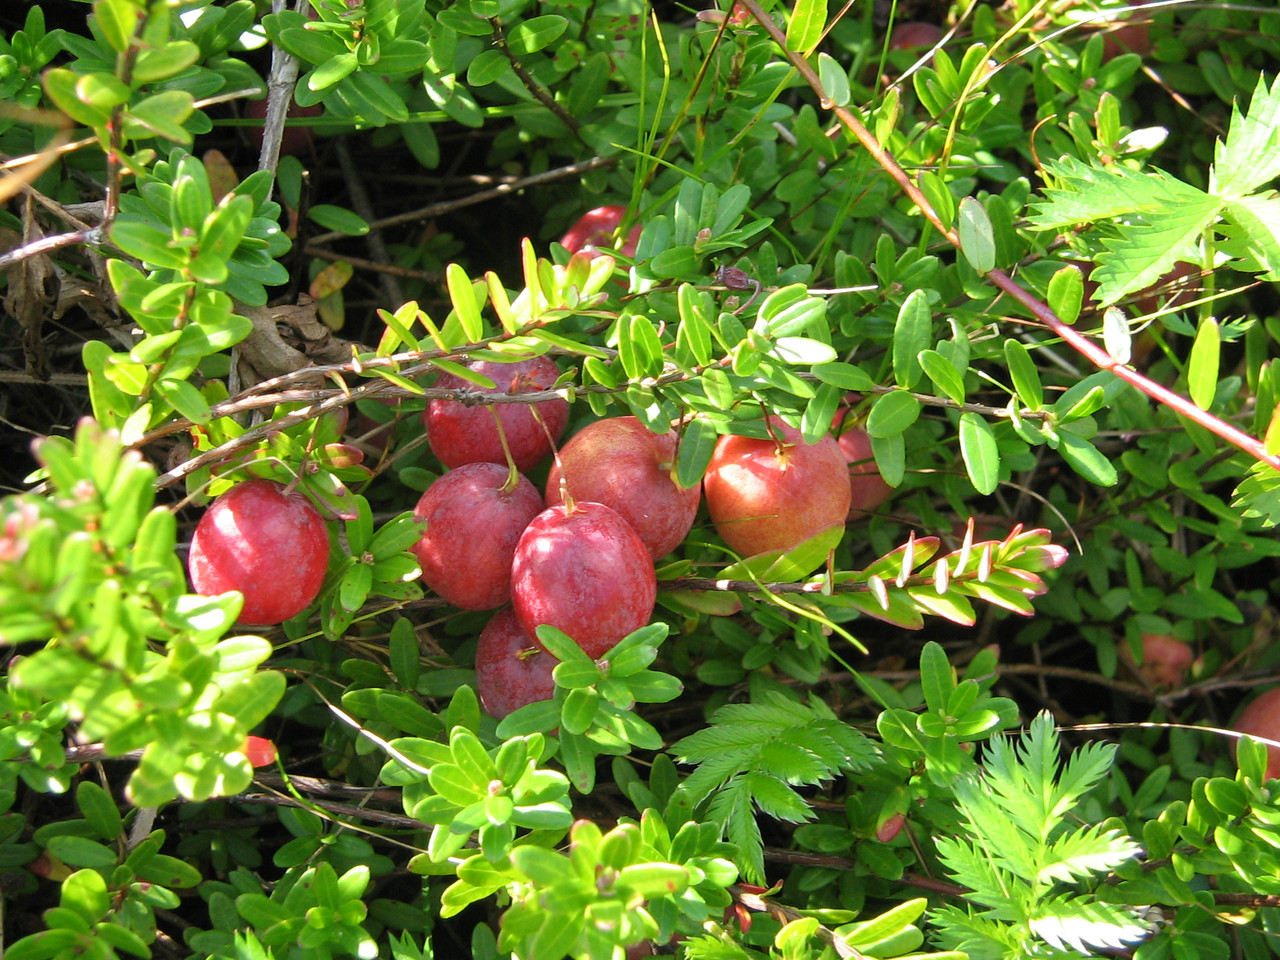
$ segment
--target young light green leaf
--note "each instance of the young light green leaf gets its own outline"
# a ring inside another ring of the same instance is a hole
[[[866,423],[867,432],[873,437],[887,437],[899,435],[914,423],[919,417],[921,405],[918,399],[906,390],[895,390],[881,395],[873,404]]]
[[[164,378],[155,382],[155,391],[183,416],[195,423],[207,423],[210,418],[210,410],[208,402],[200,392],[186,380]]]
[[[945,226],[950,227],[954,222],[956,214],[956,201],[946,181],[936,171],[922,170],[918,177],[919,186],[926,199],[933,208]]]
[[[356,54],[349,51],[344,52],[330,58],[311,71],[307,79],[306,85],[308,89],[318,92],[327,89],[353,73],[360,66]]]
[[[549,14],[522,21],[512,29],[507,42],[512,53],[519,57],[534,53],[547,47],[562,35],[568,26],[568,20],[562,16]]]
[[[93,14],[97,25],[110,46],[118,53],[123,54],[129,49],[130,38],[137,25],[137,19],[140,12],[136,4],[126,0],[95,0],[93,7]]]
[[[920,661],[920,677],[926,705],[930,711],[937,713],[945,712],[951,692],[955,685],[951,666],[944,649],[936,641],[929,641],[922,650]]]
[[[719,575],[725,579],[748,579],[754,577],[767,582],[793,582],[812,572],[824,563],[830,553],[839,543],[845,531],[843,523],[824,529],[814,536],[787,550],[768,551],[743,560],[726,568]]]
[[[1188,388],[1192,399],[1200,409],[1208,410],[1212,403],[1218,386],[1221,346],[1220,326],[1211,316],[1201,321],[1192,346],[1187,366],[1187,376]]]
[[[484,327],[476,297],[477,290],[463,268],[456,263],[449,263],[446,269],[446,280],[450,298],[465,335],[470,342],[477,342],[484,337]]]
[[[875,386],[875,380],[861,368],[848,363],[838,362],[827,363],[814,365],[812,372],[819,380],[845,390],[866,391]]]
[[[923,350],[918,359],[923,370],[936,387],[957,404],[963,404],[965,396],[963,377],[950,362],[935,350]]]
[[[851,90],[848,74],[845,68],[832,57],[824,52],[818,54],[818,68],[820,81],[830,103],[836,106],[847,106],[851,99]]]
[[[1075,266],[1065,266],[1054,273],[1049,283],[1047,300],[1050,307],[1063,322],[1070,325],[1075,323],[1079,316],[1083,301],[1083,275],[1081,269]]]
[[[351,211],[335,205],[322,203],[314,205],[308,209],[309,216],[317,223],[329,230],[335,231],[350,236],[362,236],[368,233],[370,228],[368,223],[362,218]]]
[[[563,662],[574,660],[586,660],[590,659],[578,644],[565,633],[549,625],[544,624],[537,626],[536,635],[539,642],[544,648],[559,660]]]
[[[713,424],[699,416],[687,423],[681,432],[676,468],[676,481],[683,489],[691,489],[700,482],[712,457],[718,436]]]
[[[1118,477],[1115,465],[1089,441],[1078,435],[1065,430],[1059,432],[1059,443],[1058,450],[1064,459],[1072,468],[1089,482],[1102,486],[1112,486],[1116,484]]]

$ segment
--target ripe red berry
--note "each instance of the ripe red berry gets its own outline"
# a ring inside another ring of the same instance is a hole
[[[829,527],[844,524],[852,501],[846,460],[834,438],[826,434],[815,444],[804,443],[799,431],[770,416],[769,422],[778,439],[726,435],[719,438],[703,483],[708,510],[718,533],[732,549],[744,557],[775,550],[788,550]]]
[[[521,625],[530,636],[535,636],[538,625],[548,624],[569,635],[591,658],[599,658],[626,635],[649,623],[656,597],[656,578],[652,560],[640,537],[617,512],[599,503],[579,502],[572,506],[560,505],[548,508],[531,522],[520,538],[512,565],[512,603]]]
[[[432,451],[445,467],[454,468],[473,462],[506,463],[494,416],[487,404],[470,404],[448,399],[432,399],[427,405],[422,417]],[[567,425],[569,409],[567,401],[556,397],[533,404],[503,403],[491,405],[499,419],[517,469],[526,473],[549,455],[553,438],[558,440]],[[434,384],[438,388],[513,395],[542,391],[551,387],[561,373],[550,358],[543,356],[512,363],[477,361],[470,368],[495,382],[495,388],[481,388],[452,374],[442,374]],[[535,408],[546,428],[539,424],[531,408]]]
[[[449,472],[434,482],[418,501],[414,517],[428,524],[421,538],[411,549],[422,567],[422,580],[451,605],[470,610],[494,609],[510,599],[511,565],[517,541],[531,520],[545,508],[540,495],[532,483],[521,474],[513,488],[505,489],[510,476],[508,468],[494,463],[470,463]]]
[[[277,753],[274,743],[270,739],[251,735],[246,737],[243,751],[251,766],[255,768],[272,765],[275,761]]]
[[[1235,731],[1280,742],[1280,687],[1274,687],[1263,692],[1250,702],[1238,716],[1232,726]],[[1280,747],[1267,745],[1268,761],[1265,775],[1267,779],[1280,778]]]
[[[614,233],[627,212],[627,207],[619,205],[608,205],[595,208],[582,215],[559,241],[571,254],[582,252],[593,258],[600,255],[599,247],[615,247]],[[623,256],[634,258],[642,227],[636,223],[616,248]]]
[[[700,484],[687,489],[679,486],[674,478],[677,440],[676,433],[655,434],[632,415],[592,421],[566,442],[549,474],[546,486],[546,502],[549,507],[563,502],[561,476],[570,499],[602,503],[618,512],[635,530],[655,560],[665,557],[683,541],[694,521],[700,498]]]
[[[530,703],[549,699],[554,696],[555,688],[552,672],[559,661],[539,646],[522,628],[512,608],[508,606],[495,613],[480,635],[476,651],[477,692],[485,712],[499,719]]]
[[[853,425],[844,428],[837,436],[838,445],[847,462],[851,496],[849,519],[856,519],[866,516],[886,501],[893,494],[893,488],[883,480],[873,456],[871,438],[861,426]],[[838,411],[832,427],[839,431],[847,411]]]
[[[890,50],[907,50],[933,47],[944,35],[945,31],[942,27],[928,22],[913,21],[896,24],[892,32],[888,45]]]
[[[214,500],[198,524],[191,543],[188,568],[194,591],[202,596],[212,596],[236,589],[245,596],[238,622],[248,624],[278,624],[302,611],[313,601],[323,585],[328,564],[329,542],[327,528],[314,506],[300,492],[289,492],[277,481],[258,479],[242,482]]]

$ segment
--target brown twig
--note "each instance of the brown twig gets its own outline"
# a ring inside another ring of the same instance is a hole
[[[438,202],[413,210],[372,221],[369,228],[374,229],[433,218],[472,205],[511,194],[530,187],[562,179],[573,178],[592,170],[615,164],[618,159],[610,157],[594,157],[588,160],[549,170],[510,182],[500,183],[495,187],[452,200]],[[341,232],[332,231],[311,238],[311,243],[318,244],[346,237]]]
[[[348,192],[355,212],[367,222],[374,217],[373,206],[357,165],[351,155],[344,138],[338,137],[334,147]],[[392,260],[380,229],[371,228],[364,239],[374,263],[390,267]],[[393,270],[378,270],[378,276],[383,294],[393,304],[403,303],[405,298]]]
[[[335,252],[318,246],[309,242],[303,249],[307,256],[325,260],[345,262],[358,269],[386,274],[396,277],[418,280],[427,283],[437,283],[445,277],[442,271],[425,271],[404,267],[390,263],[382,263]],[[397,303],[403,302],[403,296],[398,296],[391,301]]]
[[[506,57],[514,72],[529,93],[551,112],[581,141],[580,125],[575,117],[546,90],[529,72],[511,50],[502,29],[502,24],[498,17],[490,18],[493,45]]]

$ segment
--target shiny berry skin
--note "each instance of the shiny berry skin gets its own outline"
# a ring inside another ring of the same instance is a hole
[[[508,605],[495,613],[480,635],[476,651],[477,692],[485,712],[499,719],[530,703],[551,699],[556,692],[552,672],[559,661],[535,643],[523,629],[512,608]]]
[[[415,509],[415,518],[428,524],[420,540],[410,548],[420,563],[423,581],[450,604],[468,610],[492,610],[510,600],[511,564],[517,542],[530,521],[544,509],[543,499],[531,482],[521,474],[512,490],[503,489],[509,478],[509,468],[493,463],[464,464],[435,481],[420,498]]]
[[[535,636],[538,625],[548,624],[569,635],[592,659],[600,657],[626,635],[649,623],[656,597],[656,578],[652,558],[637,534],[617,512],[599,503],[578,502],[571,508],[565,505],[550,507],[531,522],[520,538],[512,565],[512,603],[521,625],[530,636]]]
[[[776,550],[788,550],[832,526],[844,524],[852,501],[847,462],[835,439],[826,434],[815,444],[805,444],[799,431],[771,416],[768,420],[777,439],[725,435],[719,439],[703,481],[704,498],[717,531],[732,550],[745,557]]]
[[[600,247],[614,248],[614,233],[626,214],[627,207],[619,205],[608,205],[595,208],[582,215],[561,238],[560,243],[572,254],[582,252],[593,258],[602,254]],[[616,248],[620,254],[629,258],[634,258],[642,227],[636,223]]]
[[[237,589],[245,596],[238,622],[245,624],[278,624],[298,614],[314,600],[324,583],[329,553],[328,530],[316,509],[305,496],[272,480],[254,479],[239,484],[215,499],[201,518],[192,539],[189,560],[190,577],[195,593],[208,597]]]
[[[495,420],[488,404],[470,404],[448,399],[431,399],[422,415],[431,449],[442,464],[451,469],[473,462],[506,463]],[[491,405],[500,420],[517,470],[528,472],[551,453],[552,438],[558,440],[567,425],[569,410],[568,402],[558,397],[533,404],[503,403]],[[469,368],[493,380],[496,388],[481,388],[452,374],[442,374],[435,383],[435,388],[515,395],[542,391],[551,387],[561,373],[550,358],[543,356],[513,363],[477,361]],[[530,407],[536,409],[547,429],[542,429]]]
[[[550,471],[546,486],[546,502],[549,507],[563,502],[561,479],[571,499],[602,503],[618,512],[635,530],[656,561],[676,549],[691,529],[700,501],[700,484],[687,489],[679,486],[674,475],[677,441],[676,433],[655,434],[633,416],[606,418],[588,423],[565,444]]]

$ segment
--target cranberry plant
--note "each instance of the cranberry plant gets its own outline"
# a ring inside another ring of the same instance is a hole
[[[7,956],[609,958],[657,953],[687,957],[1264,957],[1278,951],[1275,766],[1255,740],[1225,749],[1236,708],[1276,672],[1274,538],[1280,471],[1277,341],[1280,10],[1196,3],[839,4],[744,0],[694,10],[672,4],[435,0],[46,0],[0,14],[1,415],[12,425],[0,513],[0,846]],[[268,530],[219,497],[256,488],[306,505],[310,537],[273,535],[265,564],[236,568]],[[218,520],[229,571],[212,586],[186,569],[200,516]],[[245,605],[311,570],[297,603]],[[526,501],[499,532],[491,504],[519,489]],[[476,460],[488,500],[455,496]],[[503,628],[502,653],[478,652],[490,621]],[[275,740],[275,769],[250,745]]]

